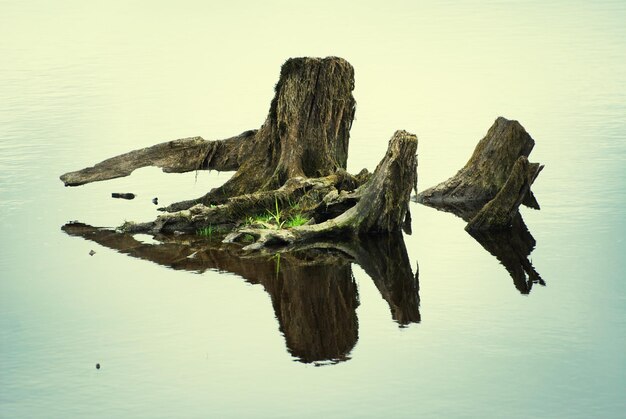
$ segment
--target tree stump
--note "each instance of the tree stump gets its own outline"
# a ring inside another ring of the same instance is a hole
[[[170,212],[149,223],[127,223],[120,228],[129,232],[192,232],[199,229],[217,226],[237,227],[243,225],[246,218],[260,212],[275,210],[278,215],[296,206],[315,225],[279,232],[261,233],[249,230],[254,237],[264,237],[256,246],[271,242],[290,242],[343,233],[349,230],[355,233],[397,231],[410,220],[408,205],[411,189],[416,189],[416,159],[417,137],[404,131],[397,131],[390,141],[387,153],[372,176],[365,170],[354,177],[345,172],[348,154],[349,134],[355,111],[353,67],[346,61],[336,57],[323,58],[296,58],[287,60],[283,65],[266,120],[259,130],[245,132],[229,139],[211,142],[195,137],[160,144],[108,159],[92,167],[64,174],[61,178],[67,187],[128,175],[139,166],[156,165],[168,172],[181,172],[201,169],[236,170],[235,174],[220,187],[213,189],[201,198],[173,204],[164,209]]]
[[[365,233],[387,233],[400,231],[410,217],[409,204],[411,190],[416,189],[417,175],[417,137],[405,131],[396,131],[390,140],[387,152],[368,181],[357,190],[355,195],[359,196],[357,204],[338,216],[318,224],[306,225],[289,229],[264,229],[244,228],[230,234],[225,238],[225,242],[235,242],[246,236],[254,236],[255,242],[244,249],[254,250],[269,246],[283,246],[330,237],[344,236],[353,236]]]
[[[408,205],[411,189],[416,189],[416,159],[417,137],[404,131],[397,131],[390,141],[388,152],[372,176],[365,170],[354,177],[345,171],[348,156],[349,134],[355,111],[353,67],[346,61],[336,57],[323,58],[296,58],[287,60],[283,65],[266,120],[259,130],[246,132],[228,139],[210,142],[197,137],[166,142],[111,158],[88,168],[64,174],[61,178],[67,187],[128,175],[138,167],[155,165],[167,172],[181,172],[193,170],[237,170],[229,180],[200,198],[172,204],[165,208],[167,213],[148,223],[125,223],[120,229],[131,233],[192,232],[207,228],[231,229],[243,227],[247,218],[265,212],[287,215],[294,207],[313,224],[292,229],[261,232],[257,229],[247,229],[247,233],[259,239],[250,249],[272,243],[298,241],[345,233],[396,232],[410,220]]]
[[[506,229],[512,225],[513,218],[517,215],[519,206],[530,191],[530,187],[544,166],[537,163],[529,163],[526,157],[521,156],[516,162],[506,182],[494,198],[487,203],[483,207],[469,222],[466,227],[466,230]]]
[[[197,170],[237,170],[229,181],[200,198],[171,205],[165,209],[172,212],[187,209],[199,203],[213,205],[225,202],[228,198],[257,192],[277,189],[289,179],[296,177],[322,177],[334,173],[338,168],[346,169],[350,130],[354,116],[356,103],[352,95],[354,84],[354,70],[348,62],[338,57],[322,58],[291,58],[284,63],[267,118],[259,130],[247,131],[235,137],[220,141],[208,142],[199,137],[188,138],[164,143],[128,153],[106,160],[92,167],[64,174],[61,178],[67,187],[129,175],[136,168],[152,165],[160,167],[167,172],[181,172]]]
[[[467,227],[469,229],[496,229],[509,228],[520,204],[539,210],[539,205],[531,192],[530,187],[544,166],[534,163],[528,163],[527,159],[534,146],[535,142],[519,122],[499,117],[490,128],[486,136],[479,142],[467,164],[451,178],[418,194],[417,198],[418,202],[460,215],[467,220],[471,220]],[[480,217],[473,219],[480,213]]]

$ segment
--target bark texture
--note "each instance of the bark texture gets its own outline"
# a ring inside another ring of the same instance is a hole
[[[417,171],[417,137],[405,131],[396,131],[390,141],[386,154],[370,178],[355,194],[361,197],[355,205],[336,217],[321,223],[280,230],[245,228],[226,236],[225,242],[233,242],[251,234],[256,242],[245,247],[249,250],[256,250],[268,246],[282,246],[330,237],[351,236],[367,233],[388,233],[400,231],[409,216],[409,203],[411,191],[416,188]]]
[[[528,157],[534,146],[535,142],[518,121],[498,117],[484,138],[480,140],[467,164],[451,178],[437,185],[422,192],[418,196],[418,200],[425,203],[435,205],[441,205],[462,203],[479,209],[486,203],[494,198],[507,181],[515,163],[520,156]]]
[[[417,199],[420,203],[455,213],[470,222],[466,228],[474,230],[481,230],[509,228],[512,220],[518,210],[519,205],[523,204],[535,209],[539,209],[539,205],[531,191],[530,187],[543,167],[535,163],[528,163],[527,159],[534,146],[535,142],[518,121],[498,117],[484,138],[480,140],[467,164],[451,178],[418,194]]]
[[[526,157],[522,156],[516,162],[507,181],[494,198],[486,204],[483,207],[469,222],[466,227],[466,230],[486,230],[505,229],[511,227],[513,219],[518,213],[518,208],[530,190],[530,187],[544,166],[537,163],[529,163]]]
[[[185,172],[199,170],[237,171],[229,181],[200,198],[170,205],[164,209],[171,212],[188,209],[199,203],[209,206],[223,203],[229,198],[261,191],[277,189],[289,179],[296,177],[322,177],[346,168],[350,130],[354,116],[356,103],[352,95],[354,87],[354,69],[348,62],[338,57],[316,58],[291,58],[283,64],[267,118],[259,130],[246,131],[238,136],[224,140],[208,142],[199,137],[182,139],[163,143],[108,159],[91,167],[62,175],[61,179],[67,187],[129,175],[137,168],[153,165],[162,168],[167,172]]]

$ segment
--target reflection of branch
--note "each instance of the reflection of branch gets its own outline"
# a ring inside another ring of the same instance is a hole
[[[61,228],[69,235],[82,237],[136,258],[147,260],[172,268],[200,272],[212,269],[238,274],[252,284],[261,284],[269,294],[289,351],[302,362],[337,362],[349,359],[349,354],[358,339],[358,320],[355,313],[359,303],[357,288],[352,273],[351,262],[358,262],[372,278],[390,306],[393,318],[403,325],[419,320],[419,302],[417,276],[413,276],[402,236],[377,236],[359,241],[360,245],[353,243],[335,243],[278,254],[272,258],[262,254],[250,255],[243,253],[239,246],[223,244],[195,236],[157,236],[158,242],[143,243],[130,234],[101,229],[78,223],[70,223]]]

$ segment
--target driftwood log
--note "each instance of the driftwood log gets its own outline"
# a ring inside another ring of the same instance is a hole
[[[454,213],[469,221],[466,230],[494,230],[510,228],[521,204],[539,210],[539,205],[530,189],[543,166],[536,163],[529,163],[527,159],[534,146],[535,142],[518,121],[498,117],[484,138],[480,140],[467,164],[449,179],[420,193],[417,197],[418,202],[446,211]]]
[[[396,232],[411,223],[408,207],[411,189],[416,190],[417,136],[398,130],[390,141],[387,153],[372,176],[365,170],[354,177],[345,171],[348,156],[349,134],[355,111],[355,101],[353,97],[354,73],[352,66],[340,57],[288,59],[283,65],[266,120],[260,129],[246,132],[226,140],[206,141],[199,137],[177,140],[134,151],[108,159],[91,167],[62,175],[61,179],[67,187],[129,175],[136,168],[152,165],[160,167],[167,172],[181,172],[197,170],[236,170],[235,174],[221,186],[196,199],[175,203],[163,208],[167,213],[148,223],[125,223],[120,229],[132,233],[147,232],[151,233],[192,232],[208,227],[242,230],[226,239],[230,241],[252,236],[256,241],[248,250],[275,244],[291,244],[330,236]],[[286,218],[295,207],[302,216],[310,219],[310,225],[290,229],[262,228],[253,225],[242,229],[248,217],[275,209]]]

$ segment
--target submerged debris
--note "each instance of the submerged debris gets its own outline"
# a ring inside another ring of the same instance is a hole
[[[136,195],[133,193],[112,193],[112,198],[116,198],[130,200],[134,199]]]

